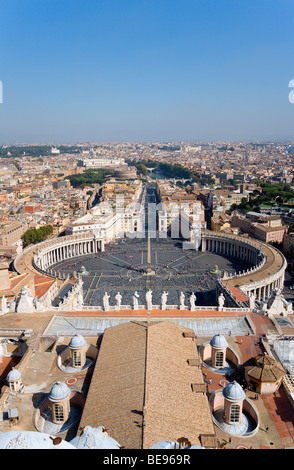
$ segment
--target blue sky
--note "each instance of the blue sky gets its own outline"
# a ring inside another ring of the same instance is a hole
[[[189,141],[294,139],[294,105],[289,102],[289,81],[294,78],[294,0],[25,0],[0,0],[0,58],[0,79],[3,85],[3,101],[0,105],[0,143],[119,141]]]

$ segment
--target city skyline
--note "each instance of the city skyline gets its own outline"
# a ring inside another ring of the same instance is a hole
[[[249,1],[236,3],[229,0],[225,5],[210,1],[139,1],[87,1],[57,1],[16,0],[2,3],[2,27],[0,32],[2,57],[0,72],[0,79],[3,86],[3,101],[0,105],[0,144],[29,143],[112,142],[195,141],[278,141],[293,140],[294,107],[289,98],[289,84],[294,76],[291,46],[294,34],[291,22],[294,7],[291,1]]]
[[[294,0],[245,0],[220,2],[205,0],[2,0],[0,39],[0,357],[0,449],[100,449],[104,464],[191,464],[195,449],[294,449],[294,71],[292,57]]]
[[[0,402],[2,409],[0,448],[93,448],[147,450],[147,457],[153,459],[152,448],[190,449],[288,449],[293,447],[294,433],[293,403],[294,383],[293,341],[294,335],[294,145],[278,143],[224,143],[81,144],[0,146],[0,343]],[[231,402],[231,389],[238,400]]]

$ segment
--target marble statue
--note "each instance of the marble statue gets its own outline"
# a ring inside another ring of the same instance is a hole
[[[109,310],[109,300],[110,296],[106,291],[103,297],[103,302],[104,310],[107,311]]]
[[[162,294],[161,299],[161,304],[162,310],[165,310],[166,308],[167,298],[168,294],[165,290]]]
[[[195,310],[196,305],[195,304],[197,299],[194,293],[192,293],[190,297],[190,304],[191,310]]]
[[[137,291],[135,291],[133,297],[133,306],[134,310],[137,310],[139,307],[138,300],[139,302],[139,293],[138,295]]]
[[[117,292],[116,296],[115,297],[116,304],[115,304],[118,310],[119,309],[120,309],[122,298],[122,294],[121,296],[120,292]]]
[[[224,297],[223,293],[221,293],[218,298],[218,309],[221,310],[223,309],[225,301],[225,297]]]
[[[152,291],[150,288],[149,290],[146,294],[146,297],[147,309],[151,310],[152,308]]]
[[[249,297],[249,306],[251,310],[254,310],[255,308],[255,304],[256,298],[254,294],[252,293],[254,292],[252,292]]]
[[[180,298],[180,309],[185,309],[185,303],[184,305],[185,299],[185,294],[182,292],[181,291]]]

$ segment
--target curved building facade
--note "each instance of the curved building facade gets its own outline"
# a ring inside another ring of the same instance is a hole
[[[269,298],[273,289],[282,289],[287,265],[284,255],[278,250],[270,245],[250,238],[206,230],[201,231],[201,242],[199,248],[203,253],[207,251],[221,255],[228,256],[245,261],[250,267],[241,272],[228,275],[224,273],[223,277],[218,280],[218,290],[223,293],[229,302],[238,306],[238,297],[235,293],[243,294],[243,302],[248,303],[251,294],[256,300],[263,301]],[[105,240],[102,232],[85,231],[77,234],[52,239],[26,248],[14,261],[14,270],[20,274],[27,272],[39,272],[57,278],[63,278],[61,274],[55,275],[53,265],[64,260],[73,258],[77,256],[94,254],[100,251],[104,251]]]
[[[201,247],[202,251],[208,251],[233,257],[250,263],[252,267],[239,273],[228,276],[224,275],[219,284],[220,290],[223,290],[225,295],[231,292],[233,296],[234,288],[238,288],[249,298],[252,293],[256,300],[263,301],[270,297],[271,293],[274,289],[282,289],[283,287],[287,263],[286,259],[282,253],[271,245],[246,237],[236,236],[203,230],[202,235]]]

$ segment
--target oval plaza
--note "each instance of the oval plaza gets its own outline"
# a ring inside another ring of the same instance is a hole
[[[22,417],[28,431],[56,434],[71,442],[77,437],[82,438],[84,430],[98,436],[105,427],[117,447],[150,449],[170,445],[191,448],[283,448],[291,446],[294,435],[288,426],[287,433],[280,430],[276,423],[275,405],[279,400],[291,414],[294,389],[291,374],[276,352],[275,342],[285,339],[283,331],[294,332],[292,305],[284,299],[282,292],[286,268],[285,257],[274,247],[251,238],[210,231],[204,227],[196,234],[193,218],[184,213],[177,222],[188,227],[188,236],[174,239],[169,235],[163,238],[159,224],[152,235],[149,230],[144,238],[137,235],[149,224],[141,216],[146,213],[146,204],[155,194],[153,190],[145,187],[140,195],[142,213],[136,209],[136,225],[132,227],[133,237],[120,237],[119,228],[131,222],[125,213],[93,215],[65,236],[51,239],[25,249],[14,261],[14,284],[3,291],[0,327],[3,354],[8,355],[12,332],[15,344],[20,344],[21,338],[29,338],[27,348],[23,345],[17,366],[9,376],[0,398],[2,406],[21,410],[20,399],[33,414]],[[42,400],[34,407],[32,397],[38,390],[42,390]],[[17,278],[21,287],[17,295],[10,295]],[[52,394],[57,389],[67,393]]]

